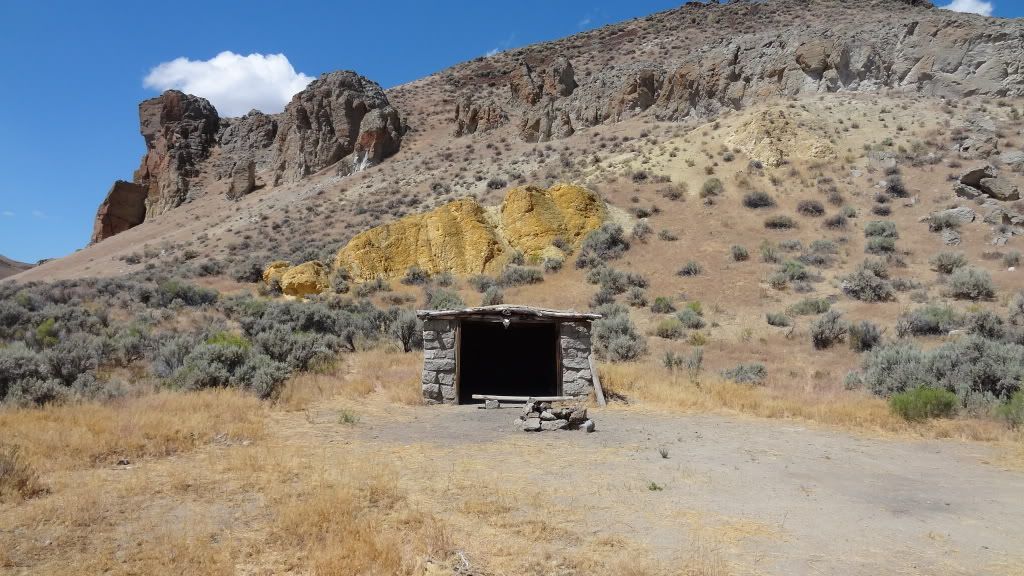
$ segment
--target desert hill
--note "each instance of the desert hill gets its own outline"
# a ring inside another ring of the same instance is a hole
[[[33,265],[12,260],[1,255],[0,256],[0,279],[14,275],[26,270],[30,269]]]

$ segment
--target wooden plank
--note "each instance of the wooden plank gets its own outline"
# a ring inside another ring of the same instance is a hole
[[[605,406],[607,405],[603,390],[593,356],[593,352],[589,356],[589,363],[596,395],[599,406]]]
[[[517,402],[526,402],[531,401],[550,402],[578,400],[579,398],[575,396],[511,396],[495,395],[473,394],[471,398],[478,400],[491,400]]]
[[[462,349],[461,345],[462,335],[462,325],[461,321],[457,321],[455,328],[455,375],[454,379],[455,399],[455,404],[457,405],[461,403],[461,363]]]

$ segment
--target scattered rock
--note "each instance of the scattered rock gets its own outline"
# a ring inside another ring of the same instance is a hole
[[[540,415],[540,419],[543,421],[549,421],[556,420],[556,416],[549,410],[544,410]]]
[[[1011,201],[1020,199],[1018,188],[1014,183],[1003,177],[987,177],[980,180],[979,187],[982,191],[996,199],[1003,201]]]
[[[274,280],[280,282],[281,278],[286,271],[291,267],[291,263],[287,261],[280,260],[274,261],[267,265],[262,274],[262,279],[264,283],[269,285]]]
[[[484,409],[496,409],[500,408],[500,402],[497,400],[485,400],[484,405]]]
[[[930,217],[935,218],[937,217],[942,218],[953,217],[961,224],[965,224],[973,222],[977,216],[977,213],[972,209],[968,207],[958,207],[932,213]]]
[[[581,428],[588,433],[594,432],[596,427],[593,420],[588,419],[582,424]]]
[[[587,422],[592,422],[587,416],[586,407],[576,404],[571,404],[567,406],[554,407],[548,402],[535,402],[527,402],[523,409],[523,416],[514,420],[514,425],[521,426],[525,431],[576,429],[580,428]]]
[[[537,431],[541,431],[542,427],[540,418],[532,417],[524,420],[523,425],[523,430],[528,432]]]
[[[254,158],[248,157],[236,163],[231,169],[229,185],[226,196],[230,199],[240,199],[254,190],[256,183],[256,164]]]
[[[945,228],[941,234],[944,244],[950,246],[955,246],[961,244],[961,236],[958,230],[950,228]]]

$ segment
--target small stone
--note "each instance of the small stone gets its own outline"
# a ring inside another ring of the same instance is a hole
[[[556,420],[556,416],[549,410],[544,410],[540,415],[540,419],[543,421],[549,421]]]
[[[595,431],[595,424],[593,420],[588,419],[582,424],[581,429],[585,430],[588,434]]]
[[[496,409],[500,408],[500,404],[499,401],[495,400],[486,400],[484,404],[484,408],[487,409]]]
[[[587,411],[585,407],[579,407],[574,409],[568,419],[571,424],[578,424],[583,423],[588,420],[587,415]]]
[[[568,422],[565,420],[557,420],[541,421],[541,429],[545,431],[554,430],[559,430],[564,429],[568,426]]]
[[[541,420],[537,417],[531,417],[523,421],[522,429],[528,432],[541,431]]]

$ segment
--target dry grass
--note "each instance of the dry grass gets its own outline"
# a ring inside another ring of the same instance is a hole
[[[287,381],[277,401],[277,406],[287,410],[303,410],[318,402],[335,397],[358,399],[378,394],[392,403],[407,405],[417,405],[422,403],[422,394],[420,384],[422,353],[402,353],[382,347],[372,349],[341,357],[324,371],[298,374]]]
[[[623,395],[643,405],[665,410],[683,412],[731,412],[766,418],[792,418],[850,430],[931,438],[948,438],[964,440],[1024,442],[1024,434],[1009,429],[1000,422],[970,418],[938,419],[913,424],[892,413],[884,400],[864,393],[843,391],[808,394],[796,389],[767,386],[760,387],[731,382],[714,375],[701,378],[699,384],[691,381],[685,374],[672,373],[649,359],[638,363],[605,364],[600,367],[601,381],[606,390]]]
[[[253,441],[264,434],[263,419],[266,409],[257,398],[236,390],[210,390],[192,393],[166,392],[106,404],[88,403],[30,409],[0,409],[0,435],[6,442],[20,447],[26,460],[41,473],[59,470],[69,470],[147,457],[160,457],[186,452],[213,441],[234,442]]]
[[[22,455],[19,446],[0,444],[0,502],[28,498],[44,493],[46,489],[35,470]]]

